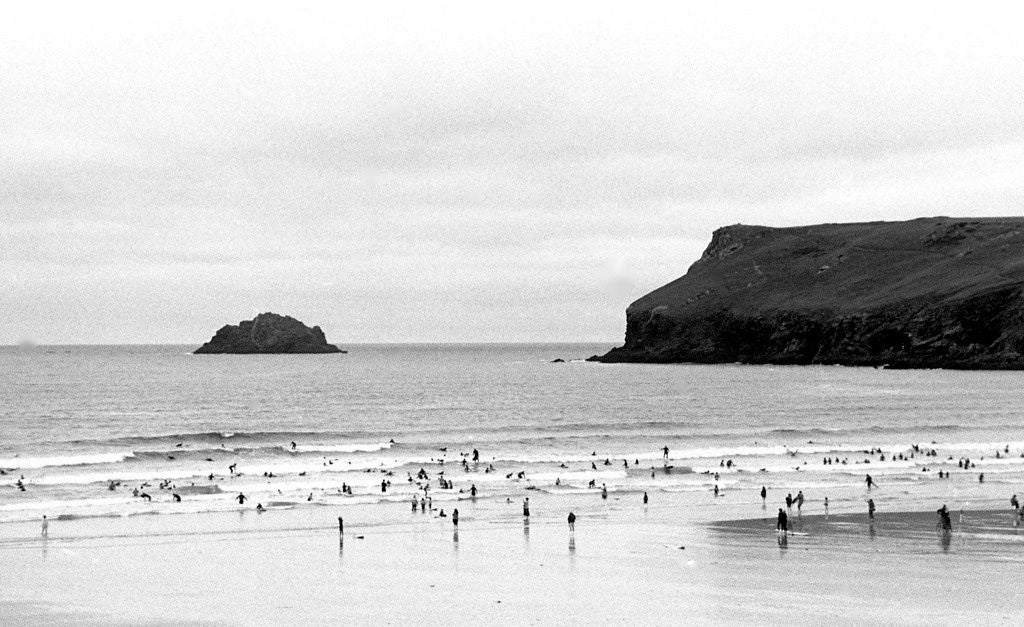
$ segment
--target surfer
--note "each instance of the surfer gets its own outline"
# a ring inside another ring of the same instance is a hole
[[[232,464],[228,466],[229,471],[231,475],[235,474],[236,463],[232,463]]]

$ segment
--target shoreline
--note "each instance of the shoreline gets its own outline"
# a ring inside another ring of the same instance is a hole
[[[530,496],[534,516],[524,522],[518,502],[461,503],[458,531],[447,519],[407,512],[402,505],[206,513],[184,516],[69,521],[51,525],[49,540],[38,538],[38,524],[18,523],[1,527],[0,553],[9,574],[0,606],[0,620],[12,623],[131,623],[260,624],[346,620],[358,623],[448,623],[459,620],[578,624],[631,620],[651,623],[691,621],[815,624],[827,619],[842,624],[887,622],[892,604],[901,603],[900,622],[1001,621],[1015,616],[1016,574],[1024,561],[1023,534],[985,532],[992,521],[1010,521],[1010,510],[986,509],[968,512],[968,532],[954,529],[950,546],[944,551],[934,534],[935,511],[879,512],[871,535],[860,512],[825,515],[803,514],[785,549],[778,546],[773,517],[735,518],[727,508],[719,521],[684,515],[687,499],[667,494],[646,507],[591,498],[574,501]],[[947,591],[959,579],[950,574],[968,572],[987,605],[963,609]],[[570,536],[563,515],[570,505],[577,513],[576,533]],[[345,517],[345,538],[338,537],[336,515]]]

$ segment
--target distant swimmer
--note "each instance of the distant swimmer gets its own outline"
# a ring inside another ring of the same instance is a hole
[[[648,504],[648,494],[645,490],[643,497],[643,502],[645,505]]]
[[[870,490],[873,486],[877,485],[873,480],[870,474],[867,474],[865,480],[867,488],[868,489]]]
[[[48,537],[48,532],[49,522],[46,515],[43,515],[42,519],[41,528],[41,536],[45,538]]]
[[[524,499],[523,504],[523,516],[525,517],[529,517],[530,515],[529,503],[529,499],[528,497]]]
[[[236,498],[241,506],[245,501],[247,498],[243,493],[239,493],[239,494]]]
[[[457,527],[458,525],[459,517],[459,513],[457,508],[453,510],[452,517],[451,516],[452,520],[454,526]]]
[[[576,517],[574,513],[570,511],[568,515],[568,524],[570,533],[574,533],[574,528]]]
[[[179,494],[175,493],[173,494],[172,495],[172,500],[175,502],[181,502],[182,499],[181,498]]]
[[[868,507],[869,519],[873,519],[874,518],[875,506],[873,499],[868,499]]]
[[[263,508],[262,503],[258,503],[256,507],[256,511],[260,513],[262,513],[264,510],[264,506]]]
[[[782,532],[782,534],[786,534],[788,530],[788,517],[785,511],[781,507],[778,511],[777,522],[777,531]]]

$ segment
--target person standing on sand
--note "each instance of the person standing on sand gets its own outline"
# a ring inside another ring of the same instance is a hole
[[[570,534],[574,534],[574,528],[576,517],[574,513],[570,511],[568,515],[568,522],[569,530]]]
[[[41,528],[41,535],[44,539],[48,537],[48,532],[49,522],[46,515],[43,515],[42,519]]]
[[[529,517],[530,515],[529,504],[529,497],[524,498],[523,507],[523,516],[525,517]]]
[[[781,532],[782,535],[786,535],[788,531],[788,517],[785,511],[780,507],[778,511],[777,522],[777,531]]]
[[[875,505],[873,501],[873,499],[868,499],[868,507],[869,519],[874,520]]]

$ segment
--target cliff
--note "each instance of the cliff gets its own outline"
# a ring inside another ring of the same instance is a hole
[[[899,222],[832,224],[785,228],[738,225],[717,229],[703,255],[684,276],[640,298],[628,307],[625,344],[591,360],[606,362],[659,362],[883,365],[896,368],[1024,369],[1024,218],[957,219],[942,217]]]
[[[237,325],[226,325],[217,331],[213,338],[194,352],[196,354],[232,353],[236,354],[299,353],[345,353],[335,346],[327,343],[323,331],[317,326],[310,328],[294,318],[267,312],[257,315],[255,319],[241,322]]]

